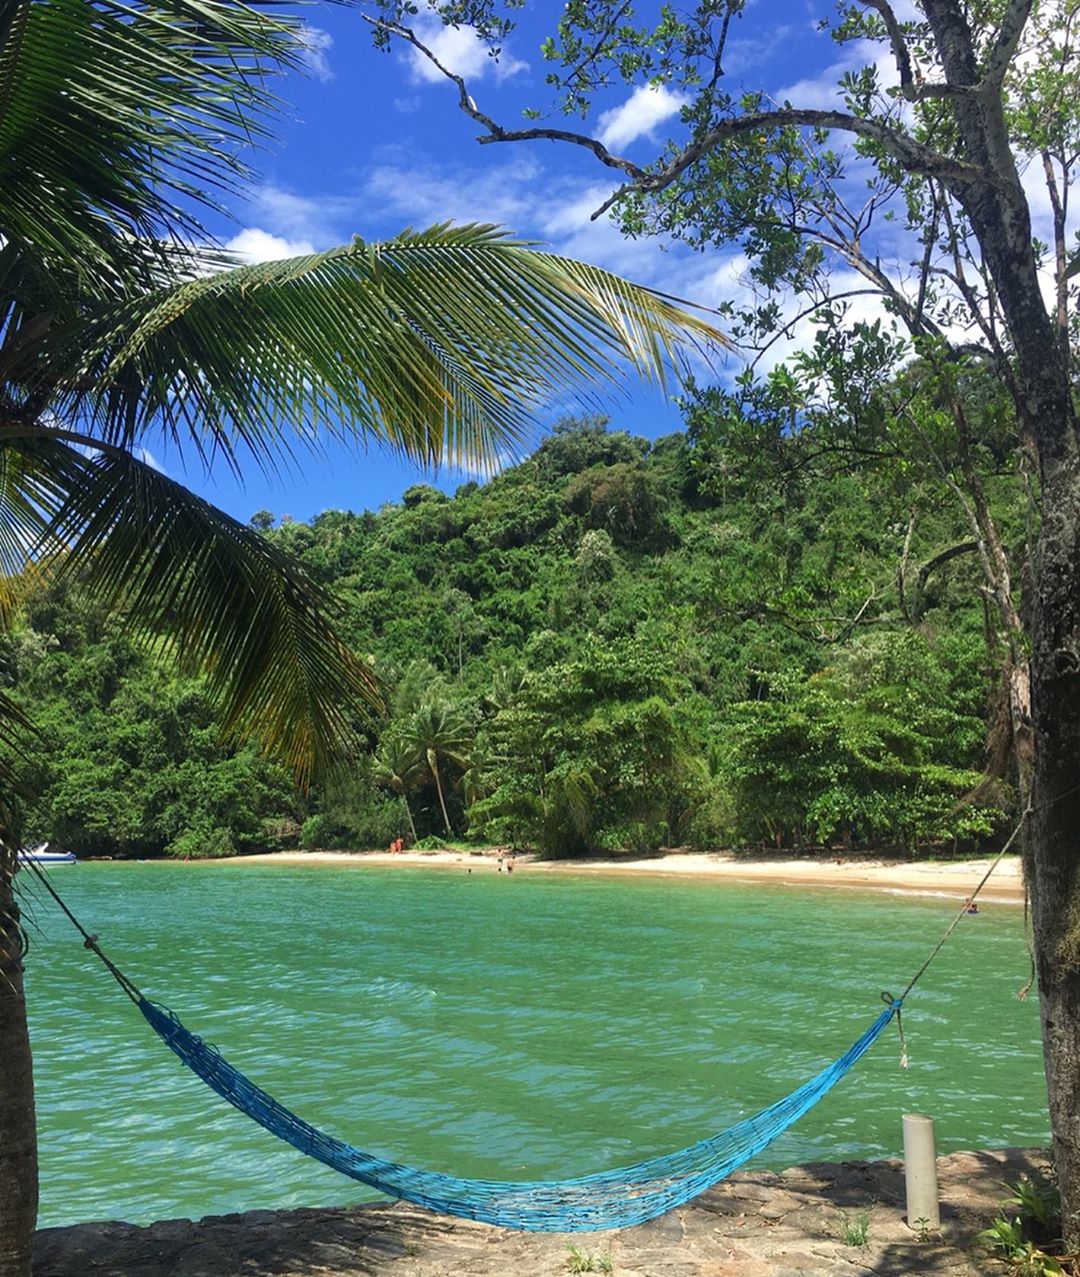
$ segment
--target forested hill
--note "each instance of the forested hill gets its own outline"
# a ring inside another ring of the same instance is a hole
[[[286,845],[367,846],[453,834],[538,847],[551,854],[669,845],[954,844],[990,830],[1010,801],[1007,785],[981,785],[976,803],[958,801],[979,785],[996,698],[997,667],[973,547],[960,503],[916,468],[836,464],[779,433],[768,447],[741,448],[737,434],[674,434],[651,444],[592,419],[563,421],[528,459],[485,484],[464,483],[452,497],[419,485],[376,513],[324,512],[307,525],[256,514],[252,522],[299,557],[342,601],[342,633],[386,682],[388,712],[348,775],[304,798],[254,750],[223,750],[198,683],[179,681],[69,593],[39,593],[4,654],[11,690],[41,724],[41,748],[27,767],[41,798],[25,806],[25,835],[88,853],[194,855]],[[990,468],[985,478],[999,523],[1020,519],[1014,481]]]

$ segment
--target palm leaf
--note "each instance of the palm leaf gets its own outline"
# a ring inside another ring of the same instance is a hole
[[[327,252],[205,275],[103,311],[95,320],[56,329],[41,348],[49,365],[70,369],[68,393],[58,401],[63,414],[81,414],[106,441],[128,447],[144,431],[158,425],[207,454],[223,450],[235,463],[238,444],[272,463],[285,430],[311,441],[326,433],[376,439],[428,465],[463,462],[493,466],[503,453],[520,445],[536,412],[558,395],[623,376],[627,366],[663,385],[670,368],[681,365],[688,341],[724,343],[723,335],[667,298],[596,267],[531,249],[490,226],[440,226],[380,244],[353,243]]]
[[[0,235],[9,243],[31,246],[41,262],[98,298],[114,295],[134,278],[145,283],[152,275],[153,245],[201,235],[193,209],[214,204],[214,192],[240,185],[248,175],[240,154],[263,130],[262,121],[274,103],[266,83],[267,72],[299,64],[303,51],[296,18],[272,17],[230,0],[4,0],[0,4]]]
[[[0,449],[0,632],[8,631],[29,590],[41,577],[50,553],[55,547],[50,541],[50,524],[64,501],[68,485],[64,476],[57,474],[35,439],[5,438]]]
[[[35,733],[34,725],[23,710],[4,692],[0,691],[0,845],[11,818],[8,802],[10,795],[26,795],[28,791],[19,772],[16,760],[26,755],[28,742]],[[1,844],[0,853],[4,850]]]
[[[153,639],[187,672],[206,671],[210,695],[220,707],[226,733],[239,740],[254,736],[283,757],[303,783],[355,745],[357,721],[380,703],[372,674],[339,642],[326,618],[333,612],[332,602],[293,560],[255,533],[124,451],[111,449],[87,457],[61,440],[38,439],[37,446],[68,486],[67,497],[52,522],[49,534],[65,547],[54,568],[60,575],[74,578],[106,606],[120,610],[129,629]]]

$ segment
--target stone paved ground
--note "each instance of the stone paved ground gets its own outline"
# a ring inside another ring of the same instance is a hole
[[[978,1277],[1005,1271],[972,1243],[974,1236],[989,1220],[1006,1194],[1005,1186],[1042,1161],[1035,1151],[955,1153],[938,1161],[943,1213],[940,1234],[920,1237],[905,1224],[902,1165],[897,1161],[812,1164],[782,1172],[739,1172],[683,1208],[647,1225],[593,1234],[525,1234],[435,1215],[404,1204],[255,1212],[157,1223],[144,1227],[110,1221],[43,1230],[37,1234],[34,1277],[498,1277],[562,1277],[573,1270],[572,1244],[581,1252],[577,1271],[610,1272],[619,1277],[891,1277],[901,1274],[928,1274],[932,1277]],[[843,1241],[844,1225],[868,1217],[865,1246]]]

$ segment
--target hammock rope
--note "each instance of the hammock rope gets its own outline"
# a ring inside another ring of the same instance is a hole
[[[502,1181],[463,1177],[412,1167],[376,1156],[317,1129],[280,1103],[228,1062],[216,1048],[185,1027],[174,1011],[150,1000],[104,954],[96,936],[83,927],[37,864],[28,864],[84,939],[84,946],[97,955],[163,1042],[212,1090],[266,1130],[316,1160],[383,1193],[443,1213],[529,1231],[583,1231],[626,1226],[647,1221],[691,1200],[758,1153],[816,1104],[850,1070],[900,1012],[906,997],[937,955],[1020,832],[1021,822],[933,950],[898,998],[882,992],[886,1006],[847,1050],[807,1081],[775,1103],[721,1131],[684,1148],[618,1168],[560,1181]],[[901,1027],[902,1065],[906,1065],[906,1048]]]

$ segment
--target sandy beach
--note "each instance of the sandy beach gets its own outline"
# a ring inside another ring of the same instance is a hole
[[[964,899],[974,891],[992,863],[991,859],[960,861],[902,861],[854,857],[810,859],[739,857],[723,853],[675,852],[647,858],[620,857],[567,861],[540,861],[529,855],[516,857],[515,873],[659,875],[765,883],[787,886],[821,886]],[[330,852],[326,851],[300,851],[238,857],[212,862],[219,864],[244,864],[390,866],[412,866],[460,871],[498,872],[501,849],[489,848],[479,851]],[[1019,857],[1006,857],[997,867],[978,898],[985,903],[1017,903],[1023,902],[1023,885]]]

